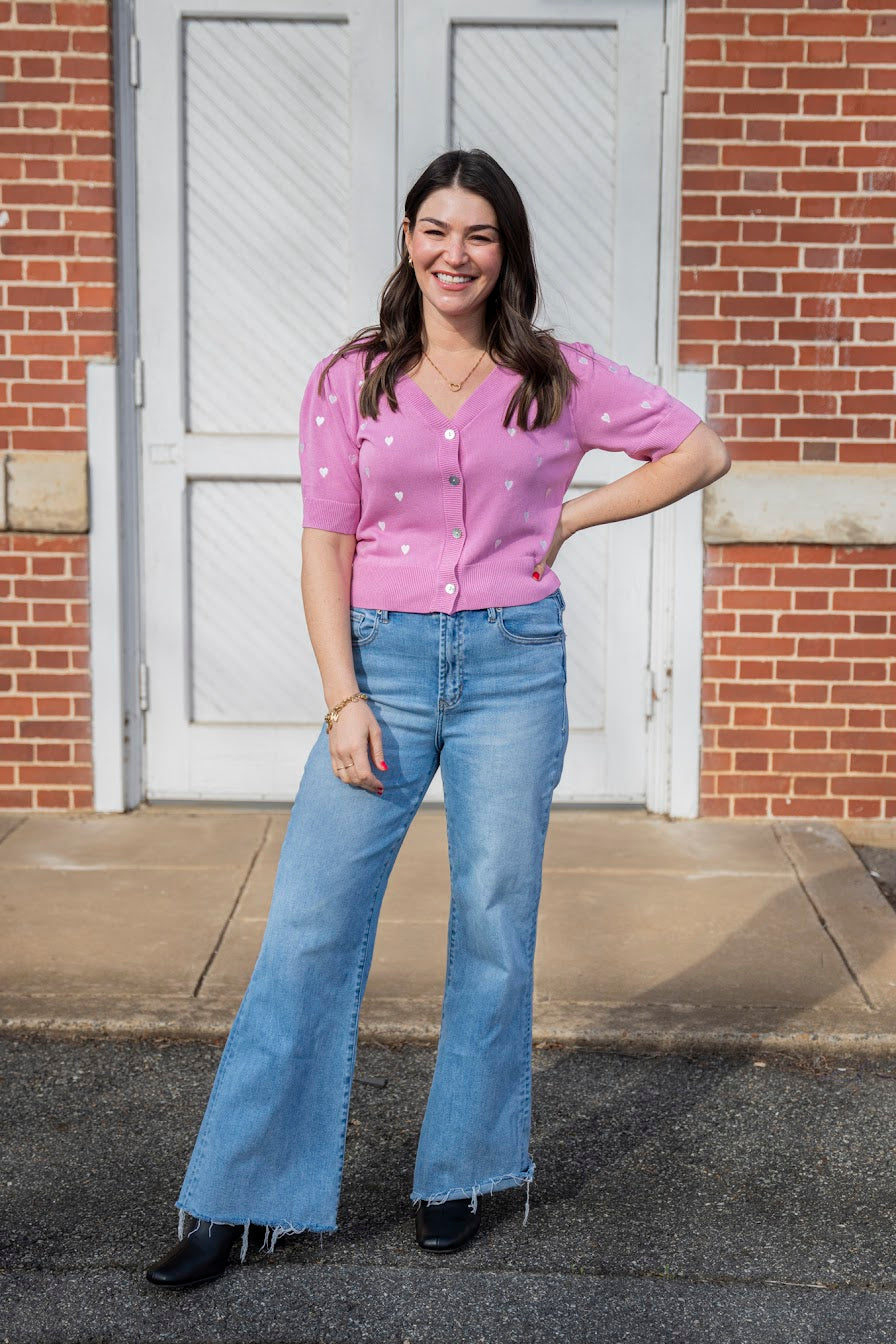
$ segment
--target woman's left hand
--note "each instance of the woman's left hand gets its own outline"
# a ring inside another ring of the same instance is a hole
[[[535,566],[533,570],[533,579],[536,573],[539,579],[543,576],[545,569],[552,566],[563,544],[571,534],[565,529],[562,512],[550,544],[541,560]]]

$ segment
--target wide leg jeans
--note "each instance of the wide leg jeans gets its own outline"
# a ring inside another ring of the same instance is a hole
[[[489,1192],[527,1183],[534,1177],[530,1151],[533,958],[550,802],[561,773],[568,737],[564,601],[559,589],[529,604],[442,613],[418,613],[351,607],[352,648],[358,683],[381,727],[387,771],[375,771],[385,787],[382,797],[341,780],[334,774],[324,727],[307,758],[281,851],[266,929],[253,973],[229,1033],[176,1205],[182,1237],[185,1217],[243,1225],[241,1257],[245,1258],[250,1224],[264,1225],[266,1250],[286,1231],[336,1231],[359,1018],[383,895],[400,846],[437,769],[442,770],[451,888],[445,986],[435,1070],[421,1127],[410,1199],[437,1202]]]

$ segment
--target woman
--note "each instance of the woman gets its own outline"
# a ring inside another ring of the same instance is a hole
[[[155,1284],[180,1288],[221,1274],[241,1229],[244,1260],[251,1224],[263,1225],[269,1251],[283,1232],[335,1231],[360,1009],[384,890],[402,840],[437,769],[442,769],[452,887],[446,980],[436,1065],[419,1140],[412,1190],[418,1246],[437,1253],[456,1250],[478,1230],[481,1194],[526,1184],[526,1218],[534,1164],[530,1153],[532,973],[545,836],[568,737],[563,600],[552,565],[564,541],[580,529],[650,512],[708,484],[729,468],[725,446],[697,415],[664,391],[581,344],[563,344],[532,325],[539,291],[525,210],[513,182],[487,153],[453,150],[433,161],[407,194],[400,262],[383,289],[378,327],[365,329],[316,366],[303,398],[299,429],[304,509],[302,592],[308,627],[329,711],[305,767],[282,849],[266,931],[255,970],[231,1029],[177,1203],[180,1241],[147,1275]],[[590,448],[623,451],[651,465],[565,504],[562,499],[582,454]],[[184,1238],[187,1212],[196,1224]]]

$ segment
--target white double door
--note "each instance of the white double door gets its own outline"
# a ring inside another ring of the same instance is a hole
[[[146,796],[151,799],[289,800],[326,709],[301,605],[298,409],[313,364],[354,330],[376,320],[378,292],[394,263],[405,192],[428,161],[449,146],[486,148],[511,172],[529,208],[545,302],[541,319],[562,338],[584,340],[650,378],[655,368],[663,56],[661,0],[487,0],[486,4],[371,0],[351,4],[274,0],[183,4],[178,0],[137,0],[139,301],[143,394],[141,415]],[[557,557],[566,608],[570,741],[557,801],[641,801],[645,799],[651,519],[642,518],[578,533]],[[583,460],[567,499],[638,467],[624,455],[592,452]],[[442,797],[438,774],[426,799]]]

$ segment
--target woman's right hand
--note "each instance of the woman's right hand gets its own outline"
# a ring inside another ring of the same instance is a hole
[[[371,769],[371,757],[377,769],[384,768],[382,734],[380,725],[366,701],[352,701],[341,710],[328,736],[333,771],[340,780],[382,795],[384,788]]]

